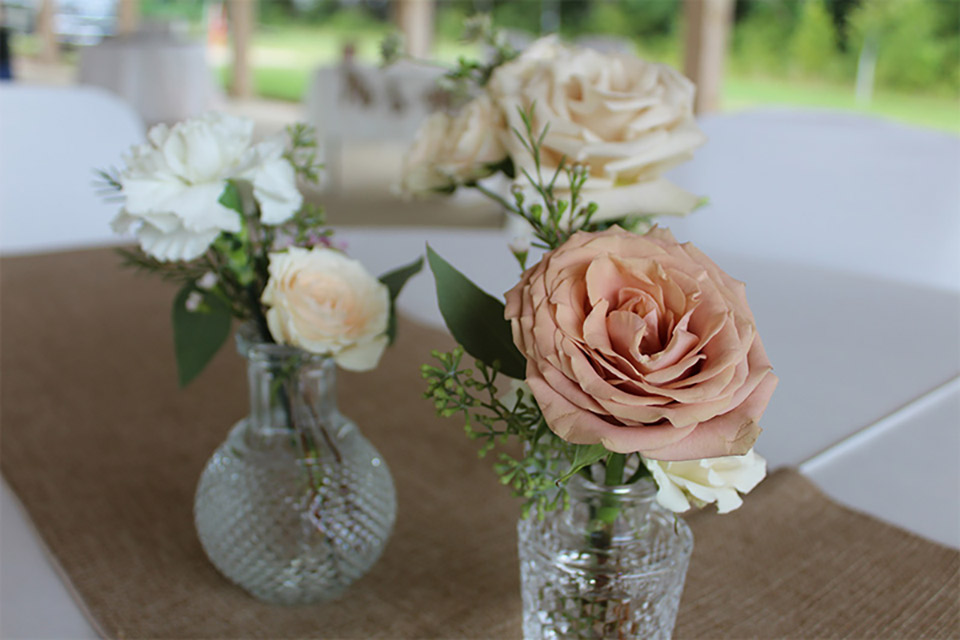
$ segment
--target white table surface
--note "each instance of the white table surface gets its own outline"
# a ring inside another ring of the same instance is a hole
[[[703,247],[725,270],[748,283],[747,293],[771,360],[782,381],[762,422],[765,430],[756,447],[772,466],[795,465],[839,501],[941,543],[960,547],[960,486],[957,475],[960,468],[960,296],[955,292],[896,283],[844,272],[735,255],[707,246]],[[42,551],[36,536],[4,483],[0,529],[3,557],[0,629],[1,637],[93,637],[94,633]],[[422,254],[427,243],[490,292],[499,295],[516,281],[517,268],[506,248],[504,232],[407,229],[346,229],[337,236],[348,243],[348,250],[378,274]],[[398,303],[401,312],[420,321],[440,325],[431,275],[425,272],[410,282]]]

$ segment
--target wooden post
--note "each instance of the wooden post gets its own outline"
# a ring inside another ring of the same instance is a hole
[[[229,7],[230,28],[232,35],[233,67],[233,74],[231,86],[231,95],[240,98],[248,98],[253,96],[253,71],[250,58],[250,49],[256,16],[257,0],[230,0]]]
[[[51,64],[57,62],[59,58],[59,49],[55,29],[56,0],[42,0],[39,11],[37,15],[36,32],[40,40],[40,58],[42,62]]]
[[[699,114],[718,110],[720,103],[721,87],[730,29],[733,18],[734,0],[684,0],[684,13],[686,26],[684,72],[697,86],[697,93],[695,103],[695,111]]]
[[[119,0],[117,16],[117,32],[121,35],[130,35],[136,32],[139,26],[140,12],[140,0]]]
[[[431,50],[434,31],[434,0],[398,0],[395,6],[395,19],[405,37],[407,54],[419,58],[429,58]]]

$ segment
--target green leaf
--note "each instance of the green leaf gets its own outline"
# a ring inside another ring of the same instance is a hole
[[[175,352],[180,386],[185,387],[204,369],[229,336],[231,326],[232,314],[228,304],[212,292],[200,290],[193,283],[189,283],[180,290],[173,302],[172,318]],[[193,291],[201,296],[202,301],[196,311],[188,310],[186,304],[188,298]]]
[[[571,477],[577,473],[582,469],[596,463],[611,453],[604,448],[602,444],[594,444],[592,445],[571,445],[574,449],[574,456],[570,467],[557,481],[558,485],[566,482]]]
[[[497,163],[489,164],[487,166],[492,173],[502,172],[507,177],[512,180],[516,177],[516,169],[513,160],[508,155],[505,159]]]
[[[233,180],[229,180],[226,187],[220,197],[218,201],[222,205],[243,215],[243,206],[242,199],[239,188]]]
[[[388,288],[390,303],[389,317],[387,333],[389,344],[393,343],[396,337],[397,329],[395,302],[400,293],[408,280],[422,270],[423,262],[423,258],[419,257],[414,262],[391,271],[380,276],[379,280]]]
[[[525,378],[526,360],[514,343],[509,322],[504,317],[504,304],[481,289],[427,246],[428,261],[435,278],[439,307],[448,328],[459,344],[475,358],[491,366],[499,362],[501,373],[519,380]]]

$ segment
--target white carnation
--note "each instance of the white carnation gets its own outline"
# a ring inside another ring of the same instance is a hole
[[[282,144],[272,141],[252,146],[253,122],[223,114],[212,113],[169,127],[161,124],[152,128],[148,134],[148,142],[134,147],[126,158],[119,180],[125,200],[124,207],[112,224],[117,232],[133,231],[145,252],[161,260],[188,260],[201,256],[221,232],[239,232],[242,226],[241,215],[219,202],[229,179],[243,179],[252,181],[264,223],[276,224],[290,218],[302,204],[292,167],[282,156]]]
[[[312,353],[330,356],[344,369],[359,371],[372,369],[376,366],[388,342],[386,333],[389,317],[389,294],[386,286],[370,274],[361,263],[334,249],[319,247],[308,249],[293,247],[285,251],[270,254],[269,279],[261,299],[268,309],[266,315],[270,332],[276,342],[301,348]]]
[[[658,487],[657,501],[663,506],[675,512],[684,512],[695,506],[699,507],[715,502],[719,513],[725,513],[737,509],[742,503],[740,496],[752,490],[766,476],[766,461],[752,450],[741,456],[727,456],[697,460],[667,462],[643,458]]]

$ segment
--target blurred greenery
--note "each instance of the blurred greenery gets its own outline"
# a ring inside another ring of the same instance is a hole
[[[960,0],[737,0],[724,87],[724,107],[729,108],[776,104],[860,110],[960,133]],[[451,63],[460,55],[478,56],[481,52],[457,41],[464,18],[479,11],[492,13],[498,26],[532,38],[543,28],[554,28],[570,39],[600,34],[629,41],[641,56],[679,66],[682,60],[683,0],[436,0],[434,57]],[[313,67],[338,61],[346,44],[353,44],[359,61],[377,62],[379,40],[392,30],[392,0],[260,0],[258,29],[255,39],[255,86],[261,95],[287,100],[301,100]],[[203,0],[141,0],[144,18],[183,19],[200,29],[211,5]],[[862,93],[859,103],[854,96],[859,72]],[[19,51],[30,51],[29,39],[19,45]],[[225,80],[229,75],[222,62],[218,71]],[[226,50],[217,59],[229,59]]]

